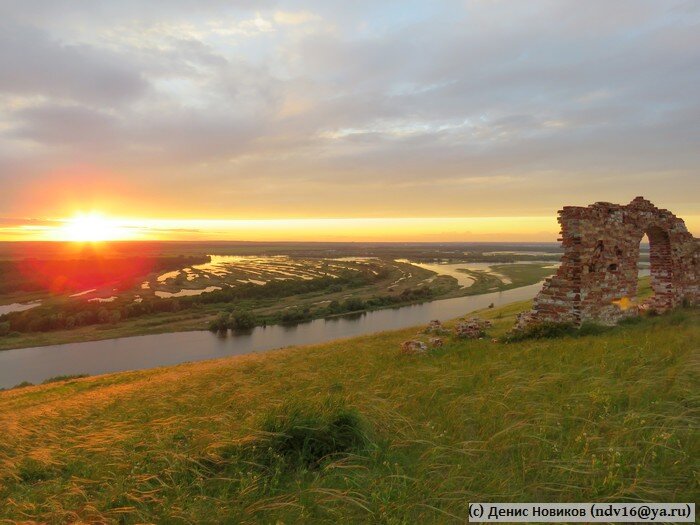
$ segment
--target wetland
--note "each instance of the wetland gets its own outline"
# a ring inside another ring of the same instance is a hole
[[[113,243],[97,252],[63,252],[60,246],[36,246],[24,252],[25,258],[14,257],[0,248],[0,265],[9,270],[0,276],[0,350],[33,347],[163,333],[203,330],[236,331],[273,325],[292,326],[306,322],[467,296],[489,294],[537,284],[555,271],[559,253],[557,244],[448,243],[444,244],[354,243]]]

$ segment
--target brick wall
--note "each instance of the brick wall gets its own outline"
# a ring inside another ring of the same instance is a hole
[[[517,326],[521,328],[533,322],[572,322],[577,325],[589,320],[611,325],[625,317],[637,315],[641,310],[650,309],[662,312],[686,302],[693,304],[700,304],[700,242],[688,232],[683,221],[666,209],[659,209],[642,197],[636,197],[629,205],[623,205],[601,202],[585,207],[568,206],[559,211],[562,245],[564,249],[561,265],[556,274],[545,282],[543,288],[534,301],[533,309],[519,317]],[[651,285],[655,293],[653,297],[644,303],[636,302],[640,243],[646,233],[650,243]]]

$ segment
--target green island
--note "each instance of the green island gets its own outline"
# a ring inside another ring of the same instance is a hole
[[[698,476],[700,405],[700,310],[679,309],[663,315],[640,317],[612,328],[592,327],[573,334],[505,342],[517,314],[529,308],[529,301],[477,313],[494,323],[483,339],[467,340],[444,334],[445,345],[422,355],[402,355],[399,343],[422,335],[423,326],[310,346],[156,369],[84,378],[58,378],[48,384],[0,392],[0,428],[0,520],[51,522],[178,523],[465,523],[469,501],[632,501],[696,501],[700,492]]]

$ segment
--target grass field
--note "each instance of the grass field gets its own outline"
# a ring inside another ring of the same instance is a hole
[[[446,346],[421,357],[399,355],[399,342],[416,335],[417,328],[271,353],[61,382],[0,393],[0,519],[54,522],[269,523],[319,522],[430,523],[465,522],[468,501],[696,501],[700,495],[698,473],[700,450],[700,314],[696,308],[644,319],[592,336],[537,340],[508,344],[490,341],[504,334],[526,302],[482,313],[495,321],[487,339],[466,341],[446,336]]]

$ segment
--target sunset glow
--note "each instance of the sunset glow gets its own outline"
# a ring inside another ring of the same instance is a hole
[[[15,228],[0,228],[0,240],[40,240],[86,242],[133,240],[169,240],[192,241],[219,240],[246,241],[315,241],[376,242],[401,241],[445,242],[519,240],[556,241],[558,226],[554,217],[518,217],[380,218],[309,218],[275,219],[141,219],[109,217],[98,213],[77,214],[70,219],[36,220]]]
[[[559,228],[554,211],[550,216],[484,217],[323,218],[258,219],[188,219],[120,218],[93,212],[79,214],[67,219],[26,219],[24,224],[4,227],[0,224],[0,240],[93,242],[127,240],[207,241],[211,240],[258,241],[389,242],[464,242],[468,241],[485,242],[556,242]],[[684,217],[689,231],[700,231],[700,216],[691,215]]]
[[[115,221],[93,212],[86,214],[79,214],[72,218],[66,221],[64,225],[50,232],[49,236],[56,240],[62,241],[83,242],[95,242],[119,240],[129,240],[131,236],[126,228],[120,225]]]

